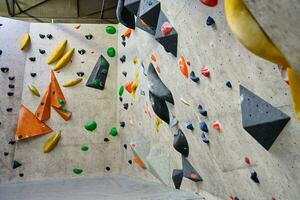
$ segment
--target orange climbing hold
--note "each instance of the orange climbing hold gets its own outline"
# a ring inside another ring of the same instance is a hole
[[[135,163],[136,164],[140,167],[144,169],[146,169],[146,167],[142,160],[141,160],[139,156],[135,155],[137,156],[134,156],[133,160]]]
[[[145,20],[140,19],[142,25],[146,27],[149,25],[144,21]]]
[[[125,84],[125,88],[127,92],[131,94],[132,93],[132,89],[133,81],[130,82]]]
[[[183,75],[187,78],[188,78],[188,72],[189,74],[188,70],[187,63],[186,65],[185,58],[182,56],[181,55],[179,62],[180,69]]]
[[[35,113],[35,116],[41,121],[45,121],[49,119],[51,115],[51,83],[50,83],[47,90],[44,95],[41,102],[38,107]]]
[[[46,134],[52,132],[52,129],[42,122],[28,109],[23,105],[22,104],[19,112],[19,116],[16,133],[15,136],[15,140],[25,139],[28,138],[40,135]]]
[[[132,32],[132,31],[129,27],[124,33],[123,35],[127,38],[129,38]]]
[[[154,62],[158,61],[157,60],[156,56],[152,54],[151,56],[151,60]]]
[[[159,66],[157,66],[156,69],[157,73],[160,73],[161,71]]]
[[[53,71],[51,71],[51,105],[56,108],[61,108],[65,105],[66,101],[61,89],[57,80]]]
[[[70,120],[71,116],[72,116],[72,112],[69,111],[63,108],[59,109],[60,108],[53,107],[58,114],[66,121]]]

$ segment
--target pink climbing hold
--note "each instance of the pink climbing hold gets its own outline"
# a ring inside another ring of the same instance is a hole
[[[216,6],[218,2],[218,0],[200,0],[200,2],[201,2],[207,6],[212,7]]]
[[[187,61],[187,63],[190,67],[191,64],[190,61]]]
[[[209,77],[210,76],[210,72],[208,68],[204,65],[203,65],[201,70],[201,74],[206,77]]]
[[[214,121],[212,125],[212,126],[216,131],[220,132],[221,130],[220,122],[218,121]]]
[[[251,164],[251,161],[249,157],[245,157],[244,160],[245,163],[249,165]]]
[[[161,27],[161,31],[163,35],[164,36],[165,36],[169,35],[173,28],[169,22],[164,22],[162,26]]]

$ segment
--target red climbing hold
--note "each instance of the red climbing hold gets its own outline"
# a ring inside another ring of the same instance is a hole
[[[151,56],[151,60],[154,62],[158,61],[157,60],[156,56],[152,54]]]
[[[210,72],[208,68],[204,65],[203,66],[201,70],[201,74],[206,77],[209,77],[210,76]]]
[[[221,131],[220,122],[218,121],[214,121],[212,125],[212,126],[216,131],[220,132]]]
[[[212,7],[216,6],[218,2],[218,0],[201,0],[199,1],[206,5]]]
[[[81,26],[80,24],[75,26],[73,27],[78,30]]]
[[[272,200],[276,200],[276,198],[274,197],[272,197]]]
[[[187,64],[186,66],[185,58],[182,56],[181,55],[179,62],[180,69],[183,75],[187,78],[188,78],[188,73],[189,75]]]
[[[125,88],[128,93],[132,93],[132,87],[133,81],[130,82],[125,84]]]
[[[169,22],[164,22],[162,26],[161,27],[161,31],[163,35],[164,36],[165,36],[169,35],[173,28]]]
[[[190,67],[191,62],[190,64],[190,61],[187,61],[187,63]]]
[[[245,157],[244,160],[245,163],[249,165],[251,164],[251,161],[249,157]]]

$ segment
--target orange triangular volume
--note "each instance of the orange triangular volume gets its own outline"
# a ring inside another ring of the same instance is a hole
[[[133,160],[135,163],[136,164],[140,167],[144,169],[146,169],[146,167],[142,160],[141,160],[139,156],[135,155],[137,156],[134,156]]]
[[[47,90],[44,95],[41,102],[38,107],[35,113],[35,116],[41,121],[45,121],[49,119],[51,114],[51,83],[50,83]]]
[[[53,107],[60,116],[66,121],[67,121],[71,118],[72,114],[72,112],[62,109],[64,108],[59,109],[55,107]]]
[[[52,129],[42,122],[28,109],[23,105],[22,104],[19,112],[19,116],[16,133],[15,138],[17,140],[24,139],[40,135],[46,134],[52,132]]]
[[[56,108],[61,108],[65,105],[66,101],[64,96],[62,92],[58,82],[53,71],[51,71],[51,105]]]

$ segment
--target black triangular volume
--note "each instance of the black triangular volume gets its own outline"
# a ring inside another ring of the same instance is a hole
[[[172,179],[175,187],[176,189],[180,189],[181,183],[182,183],[183,175],[183,170],[177,169],[173,169],[172,175]]]
[[[12,168],[13,166],[13,169],[15,169],[21,166],[22,166],[22,164],[15,160],[13,162]]]
[[[151,104],[152,107],[154,112],[155,112],[158,117],[168,124],[169,124],[170,120],[169,115],[169,111],[165,101],[156,96],[150,91],[149,92],[149,97]]]
[[[240,94],[241,104],[242,120],[243,128],[259,143],[268,151],[272,145],[289,120],[290,120],[290,117],[284,113],[250,91],[241,85],[240,86]]]
[[[166,36],[163,35],[161,29],[161,28],[165,22],[169,22],[167,18],[163,12],[161,11],[159,15],[159,17],[155,35],[155,39],[163,46],[166,51],[172,53],[176,58],[177,56],[177,51],[178,35],[175,29],[176,28],[172,28],[172,31]]]
[[[203,181],[203,179],[202,178],[194,168],[184,156],[181,156],[182,158],[183,175],[183,176],[195,182]]]
[[[156,71],[152,63],[150,63],[148,69],[147,73],[148,87],[151,92],[156,96],[165,101],[167,101],[172,104],[174,105],[174,100],[171,92],[170,91],[161,80]]]
[[[86,86],[101,90],[104,90],[106,80],[108,73],[109,68],[109,64],[107,60],[101,55],[98,60],[86,84]]]
[[[160,2],[156,0],[141,0],[140,2],[140,6],[138,14],[138,17],[141,19],[154,31],[156,30],[159,14],[161,9],[160,6]]]
[[[116,15],[119,22],[128,28],[135,29],[135,19],[134,14],[130,12],[127,8],[124,7],[124,0],[118,0],[117,8],[116,11]]]
[[[140,2],[140,0],[125,0],[124,5],[124,7],[136,16],[137,16],[139,8]]]
[[[181,130],[182,129],[178,129],[178,130],[177,134],[174,135],[173,146],[175,149],[185,157],[188,157],[189,153],[189,148],[188,143],[184,134]]]
[[[154,36],[155,34],[155,30],[152,30],[149,26],[145,25],[140,21],[142,20],[137,17],[136,20],[136,27],[137,27]]]

